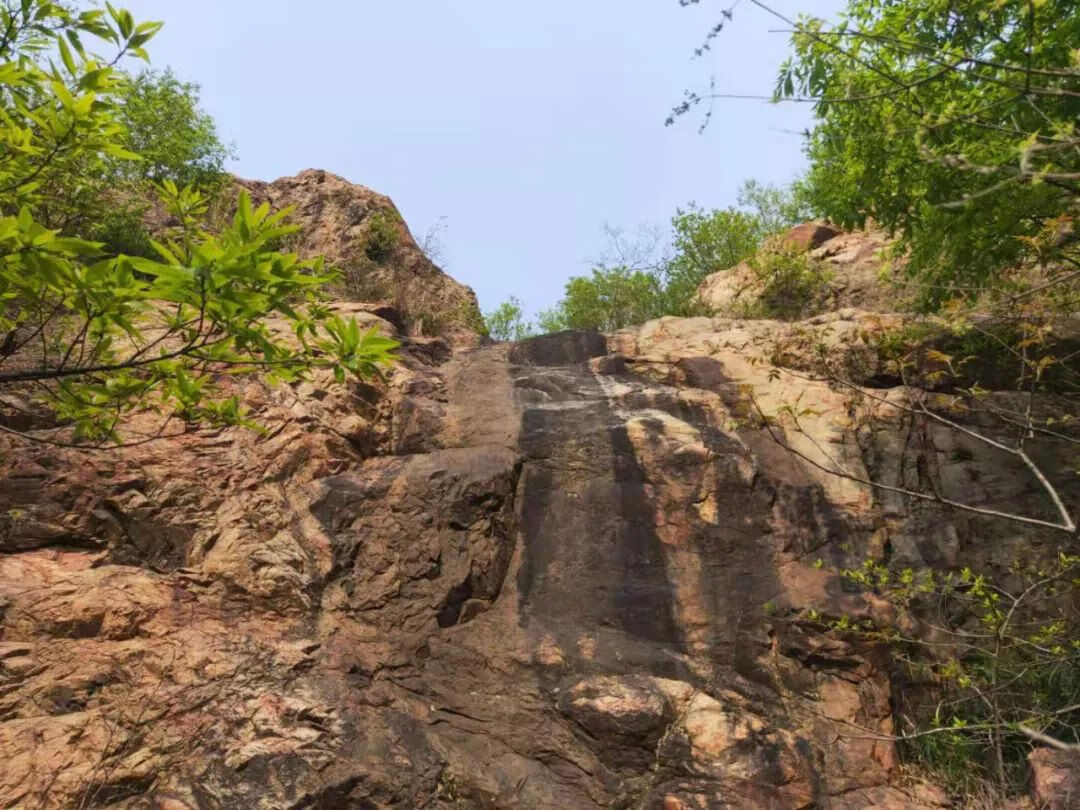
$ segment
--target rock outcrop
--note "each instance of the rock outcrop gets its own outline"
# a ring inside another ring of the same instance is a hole
[[[884,651],[828,635],[802,614],[877,616],[885,607],[851,589],[831,570],[867,556],[934,563],[1040,542],[1037,533],[876,492],[803,462],[746,422],[746,384],[766,408],[799,397],[815,406],[788,440],[811,458],[825,451],[890,483],[924,475],[943,492],[990,505],[1007,498],[1036,515],[1047,508],[1019,467],[952,433],[916,437],[899,416],[866,435],[849,396],[821,381],[771,375],[759,359],[770,336],[796,352],[807,328],[860,340],[874,317],[849,311],[801,325],[705,318],[660,320],[612,335],[567,332],[516,344],[454,349],[445,339],[411,338],[388,382],[335,387],[328,378],[277,389],[252,381],[240,393],[267,430],[203,430],[102,454],[0,441],[0,807],[111,807],[145,810],[415,808],[933,808],[949,806],[944,794],[901,774],[893,741],[892,692]],[[362,306],[358,316],[393,330]]]
[[[385,303],[396,309],[413,333],[440,334],[459,332],[476,326],[479,315],[475,293],[440,270],[421,250],[391,199],[323,170],[306,170],[293,177],[284,177],[270,183],[237,179],[237,184],[250,192],[256,203],[269,202],[274,209],[295,208],[289,221],[302,227],[292,248],[304,256],[325,256],[329,265],[339,269],[344,277],[338,293],[344,300]]]
[[[894,313],[908,310],[917,290],[898,279],[896,270],[897,260],[884,255],[889,242],[885,233],[872,228],[864,231],[844,232],[820,221],[797,226],[778,240],[806,252],[822,271],[822,289],[816,293],[814,304],[821,311],[828,312],[849,308],[878,313]],[[752,305],[762,291],[762,282],[748,261],[731,268],[724,268],[706,278],[698,292],[699,299],[720,314],[734,315],[740,307]]]

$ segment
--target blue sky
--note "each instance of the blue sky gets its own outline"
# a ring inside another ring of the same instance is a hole
[[[418,238],[443,216],[446,271],[476,289],[485,312],[513,293],[533,312],[557,301],[568,276],[583,273],[602,247],[601,227],[665,223],[677,206],[693,201],[710,208],[731,204],[743,179],[788,182],[803,166],[798,132],[809,122],[806,107],[734,101],[717,106],[711,128],[699,136],[696,117],[666,129],[663,121],[686,87],[703,89],[714,74],[719,92],[768,93],[787,46],[787,35],[769,32],[776,22],[744,1],[706,59],[694,60],[691,53],[729,0],[707,0],[683,9],[676,0],[550,0],[525,4],[502,0],[183,0],[126,0],[137,20],[160,19],[167,24],[149,48],[155,67],[172,66],[181,77],[202,84],[203,105],[213,114],[224,137],[237,143],[239,158],[229,169],[245,177],[269,180],[307,168],[324,168],[392,197]],[[831,15],[843,4],[838,0],[774,0],[780,11]]]

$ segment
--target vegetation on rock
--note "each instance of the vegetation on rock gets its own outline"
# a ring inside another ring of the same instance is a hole
[[[484,316],[483,331],[486,335],[497,341],[516,341],[524,339],[534,334],[532,326],[525,317],[519,300],[512,296],[495,310]]]
[[[369,375],[391,359],[394,341],[331,316],[319,293],[334,277],[319,261],[276,252],[270,246],[295,229],[285,223],[286,211],[273,214],[241,193],[236,216],[216,234],[203,228],[210,199],[194,186],[179,187],[175,180],[204,181],[218,173],[224,154],[211,125],[194,104],[193,88],[164,73],[129,80],[116,66],[127,57],[146,58],[145,46],[161,26],[157,23],[137,24],[128,11],[111,7],[81,11],[40,0],[0,6],[1,141],[0,194],[0,392],[6,410],[20,411],[32,403],[48,408],[59,421],[59,432],[35,440],[101,444],[121,441],[133,411],[159,411],[161,432],[178,422],[246,423],[239,401],[218,383],[227,376],[257,370],[291,381],[321,366],[343,379],[347,373]],[[176,226],[156,242],[140,236],[130,211],[111,221],[88,213],[106,200],[108,179],[127,178],[133,195],[148,192],[151,180]],[[95,55],[89,43],[115,50],[109,61]],[[93,237],[113,239],[113,251]],[[142,256],[148,243],[156,258]]]
[[[822,263],[811,257],[804,247],[786,241],[781,237],[775,237],[749,258],[748,263],[758,284],[757,294],[736,312],[745,317],[771,317],[783,319],[794,319],[816,313],[821,308],[821,299],[824,294],[829,273]]]

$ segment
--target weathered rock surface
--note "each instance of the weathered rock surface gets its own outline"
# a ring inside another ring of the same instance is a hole
[[[270,183],[238,179],[238,184],[248,190],[257,204],[266,201],[276,210],[291,207],[295,209],[290,221],[301,226],[294,249],[304,256],[325,256],[329,265],[337,268],[345,275],[340,295],[352,301],[381,301],[391,305],[405,317],[411,330],[417,333],[442,334],[475,324],[478,313],[476,297],[472,290],[444,273],[423,253],[391,200],[363,186],[353,184],[334,174],[320,170],[305,170],[295,176],[281,178]],[[372,231],[380,226],[389,229],[390,240],[380,244],[377,252],[370,249]]]
[[[664,319],[612,335],[564,333],[517,344],[455,350],[443,339],[412,339],[387,383],[334,387],[328,379],[275,389],[253,382],[241,393],[268,431],[202,431],[111,452],[89,454],[0,440],[0,807],[111,807],[165,810],[324,808],[920,808],[947,807],[947,798],[901,774],[893,742],[892,689],[883,652],[826,635],[800,611],[875,617],[882,609],[829,571],[870,555],[937,564],[976,555],[1008,565],[1010,544],[1038,545],[1038,533],[878,493],[801,461],[746,423],[745,384],[766,409],[797,398],[814,406],[787,440],[810,458],[832,456],[889,484],[931,484],[974,503],[1011,502],[1037,516],[1048,508],[1021,468],[972,441],[943,432],[917,436],[900,416],[866,432],[847,393],[806,377],[770,375],[761,358],[775,340],[797,355],[809,329],[855,345],[878,317],[848,311],[800,325],[704,318]]]

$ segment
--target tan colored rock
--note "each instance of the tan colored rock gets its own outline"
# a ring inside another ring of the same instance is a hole
[[[659,687],[649,679],[631,680],[608,677],[601,677],[582,681],[560,695],[560,708],[580,725],[599,739],[621,738],[655,743],[667,726],[674,718],[674,708]]]
[[[1074,751],[1037,748],[1028,757],[1031,768],[1032,797],[1037,807],[1049,810],[1066,810],[1080,805],[1080,753]]]
[[[838,798],[832,806],[836,810],[865,810],[869,808],[884,810],[941,810],[954,806],[944,791],[927,784],[908,785],[904,788],[888,787],[861,788],[844,794]]]
[[[239,390],[266,430],[200,430],[102,455],[0,442],[0,806],[76,808],[91,796],[122,810],[201,810],[205,807],[604,808],[618,802],[646,807],[933,808],[947,805],[930,787],[912,784],[897,765],[888,660],[883,651],[799,620],[810,612],[894,620],[882,599],[847,588],[837,569],[885,553],[914,566],[1002,553],[1039,535],[886,494],[826,472],[833,462],[900,487],[925,474],[944,494],[1038,511],[1043,504],[1019,465],[942,431],[911,443],[908,423],[886,412],[907,395],[881,373],[875,339],[902,318],[847,309],[798,323],[712,318],[665,318],[608,336],[568,333],[513,346],[470,347],[440,339],[408,338],[388,379],[338,386],[322,375],[292,387],[249,381]],[[858,378],[883,385],[873,407],[812,374],[814,354],[821,344]],[[795,457],[752,421],[750,396],[768,413],[798,402],[802,415],[778,419],[775,434],[806,457]],[[1056,790],[1051,758],[1033,758],[1043,791]],[[393,326],[354,302],[338,306],[387,331]],[[769,359],[779,351],[793,374],[772,375]],[[318,178],[302,176],[299,186],[315,194]],[[880,418],[873,431],[862,426],[872,407]],[[842,247],[843,234],[817,248]],[[1065,496],[1080,496],[1071,477]]]

